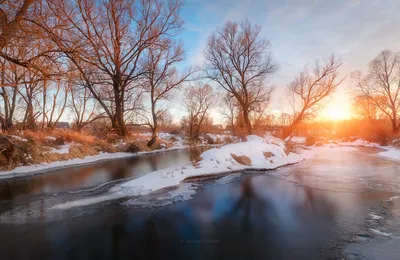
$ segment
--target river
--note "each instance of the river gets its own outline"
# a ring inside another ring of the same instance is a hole
[[[0,259],[345,259],[399,259],[398,245],[400,206],[396,199],[400,194],[400,164],[376,156],[377,149],[359,148],[353,151],[327,150],[304,162],[269,172],[245,172],[199,181],[186,182],[177,187],[159,191],[146,196],[136,197],[113,197],[109,189],[123,181],[141,176],[148,172],[162,168],[186,164],[190,159],[185,150],[106,162],[28,178],[0,180]],[[100,197],[107,198],[83,205],[70,203],[71,207],[56,207],[65,203]],[[375,245],[379,245],[380,251],[375,250]]]

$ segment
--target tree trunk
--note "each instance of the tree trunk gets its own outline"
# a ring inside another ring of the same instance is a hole
[[[29,129],[34,130],[36,128],[36,124],[34,114],[33,106],[31,102],[28,104],[27,105],[27,110],[26,127]]]
[[[148,147],[150,147],[156,142],[157,138],[157,127],[158,129],[157,117],[155,109],[155,105],[153,102],[152,107],[152,114],[153,126],[151,127],[152,129],[152,135],[150,140],[147,144]]]
[[[148,147],[150,147],[156,142],[157,138],[157,127],[152,127],[152,134],[151,138],[147,144]]]
[[[292,134],[292,133],[296,128],[301,121],[303,116],[302,112],[291,124],[283,129],[282,138],[284,140]]]
[[[123,102],[123,98],[121,94],[122,94],[119,90],[119,85],[115,85],[114,88],[115,109],[115,114],[112,120],[112,127],[116,129],[118,135],[125,137],[127,134],[127,132],[124,119]]]
[[[247,108],[244,108],[243,111],[243,118],[245,122],[247,132],[251,135],[252,133],[252,127],[249,117],[249,113]]]
[[[397,122],[396,118],[395,118],[391,120],[392,126],[392,130],[393,134],[397,134],[399,131],[399,125],[398,127]]]

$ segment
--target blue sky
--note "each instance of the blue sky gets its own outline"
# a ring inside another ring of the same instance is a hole
[[[316,59],[326,58],[333,53],[342,56],[344,64],[341,70],[341,75],[345,76],[353,71],[366,68],[367,64],[382,50],[389,49],[396,51],[400,51],[400,0],[394,0],[241,0],[186,0],[180,13],[185,21],[184,30],[180,36],[184,43],[187,59],[184,65],[201,65],[205,43],[210,34],[228,20],[237,21],[248,19],[253,23],[263,26],[261,36],[271,41],[271,53],[279,65],[279,71],[270,79],[276,88],[271,110],[280,109],[280,105],[284,100],[284,88],[305,65],[311,63]],[[340,102],[347,107],[350,100],[346,97],[353,92],[351,81],[348,77],[334,97],[332,102]],[[172,110],[178,116],[182,114],[180,107]]]

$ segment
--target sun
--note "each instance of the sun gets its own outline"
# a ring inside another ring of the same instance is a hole
[[[332,121],[335,121],[347,119],[350,117],[350,112],[348,107],[342,104],[336,103],[332,104],[331,104],[327,107],[326,108],[324,112],[325,112],[323,117],[324,117]]]

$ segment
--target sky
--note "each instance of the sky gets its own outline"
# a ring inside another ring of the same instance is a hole
[[[354,86],[349,75],[353,71],[360,70],[365,71],[369,62],[383,50],[400,51],[400,0],[395,0],[184,0],[184,5],[181,11],[181,15],[185,22],[183,31],[179,37],[183,41],[187,59],[182,66],[201,66],[203,59],[203,51],[208,37],[217,29],[223,26],[226,21],[241,21],[247,18],[253,24],[262,25],[261,37],[270,40],[272,56],[279,65],[279,71],[271,78],[271,82],[276,88],[269,111],[277,112],[287,108],[285,104],[285,88],[304,67],[317,59],[326,59],[333,53],[343,58],[344,63],[340,70],[340,75],[347,78],[329,101],[329,105],[323,114],[347,114],[350,110],[350,96],[354,94]],[[183,108],[175,105],[171,112],[179,119],[183,114]],[[214,119],[219,121],[218,111],[214,111]],[[179,93],[175,99],[181,99]]]

